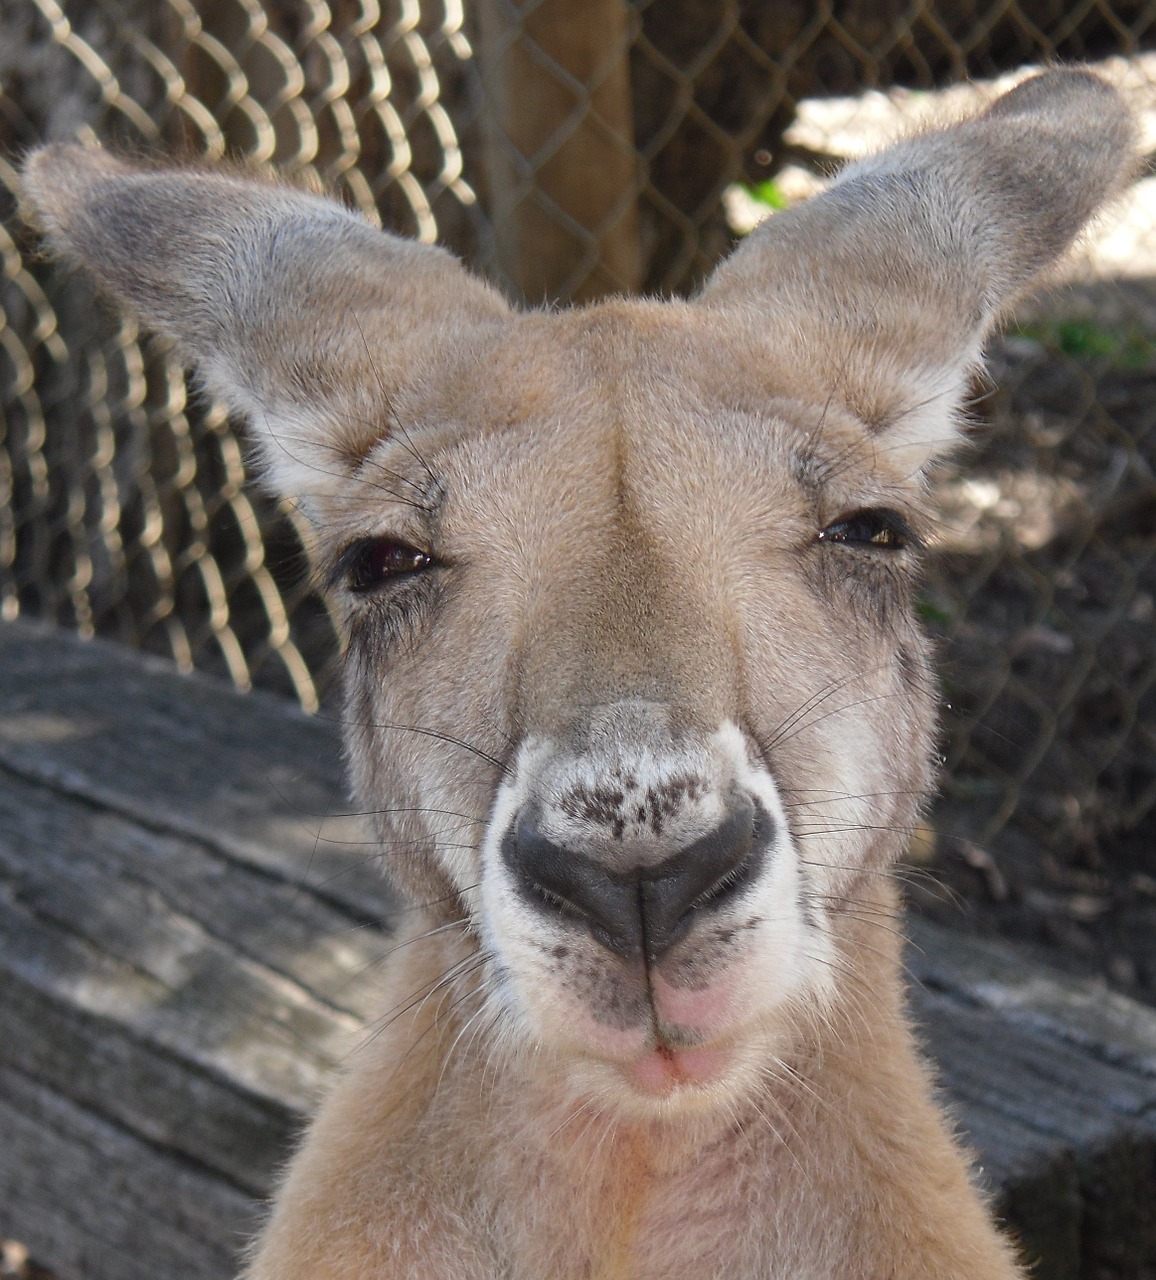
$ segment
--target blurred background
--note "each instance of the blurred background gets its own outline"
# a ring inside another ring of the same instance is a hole
[[[685,295],[756,222],[821,189],[839,163],[925,122],[960,115],[1050,61],[1090,61],[1129,96],[1143,121],[1145,150],[1156,148],[1156,0],[962,0],[940,3],[892,0],[328,0],[3,0],[0,40],[0,619],[28,616],[121,641],[249,687],[262,685],[313,709],[333,707],[338,642],[324,602],[308,588],[300,516],[247,483],[243,447],[221,406],[192,397],[169,350],[95,302],[84,283],[48,267],[16,217],[15,166],[22,151],[44,140],[78,139],[147,154],[243,158],[331,192],[389,229],[448,246],[525,303],[589,300],[609,292]],[[961,928],[1011,937],[1059,964],[1156,1003],[1156,181],[1146,172],[1040,297],[1026,304],[990,350],[991,377],[973,387],[971,447],[935,478],[945,516],[919,609],[942,649],[944,795],[909,847],[912,904]]]

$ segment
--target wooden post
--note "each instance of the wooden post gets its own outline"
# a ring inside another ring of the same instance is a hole
[[[496,274],[508,289],[532,303],[548,300],[588,300],[608,293],[638,291],[643,277],[638,225],[639,161],[634,147],[629,69],[630,26],[625,0],[480,0],[482,72],[487,94],[485,141],[487,178],[497,251]]]

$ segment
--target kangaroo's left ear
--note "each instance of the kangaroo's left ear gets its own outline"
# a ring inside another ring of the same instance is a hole
[[[1135,125],[1121,97],[1098,77],[1083,71],[1057,69],[1025,82],[974,119],[908,141],[848,167],[826,192],[797,208],[771,216],[717,270],[701,294],[700,306],[749,313],[750,323],[768,332],[770,359],[783,359],[786,378],[820,404],[834,397],[856,415],[904,467],[914,471],[955,443],[958,411],[985,338],[998,317],[1067,249],[1094,212],[1121,190],[1137,168]]]
[[[398,387],[419,380],[439,353],[452,352],[478,328],[511,322],[506,301],[443,250],[388,235],[332,201],[252,177],[211,170],[141,168],[101,151],[58,145],[33,153],[24,168],[22,189],[27,209],[56,252],[84,267],[104,290],[148,326],[173,338],[208,388],[250,419],[266,473],[279,490],[305,499],[330,492],[392,427],[391,400]]]

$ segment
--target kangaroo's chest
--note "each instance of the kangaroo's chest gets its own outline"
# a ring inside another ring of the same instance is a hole
[[[782,1180],[770,1169],[757,1193],[750,1186],[750,1150],[714,1150],[673,1169],[661,1167],[643,1141],[603,1138],[605,1149],[592,1158],[578,1143],[564,1169],[544,1167],[514,1194],[513,1178],[505,1183],[506,1194],[482,1211],[502,1222],[494,1240],[498,1248],[497,1273],[527,1280],[545,1275],[603,1280],[670,1280],[674,1277],[738,1277],[803,1280],[807,1272],[796,1250],[789,1259],[781,1255],[774,1241],[786,1238],[800,1239],[796,1224],[785,1230],[784,1214],[797,1218],[807,1204],[790,1176]],[[768,1198],[767,1188],[782,1182],[781,1192]],[[563,1155],[556,1151],[547,1165]]]

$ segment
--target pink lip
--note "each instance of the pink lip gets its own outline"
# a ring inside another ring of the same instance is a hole
[[[734,1016],[734,990],[732,984],[714,983],[703,989],[675,987],[665,981],[660,973],[654,971],[650,976],[655,1006],[664,1021],[671,1024],[694,1029],[697,1034],[714,1037],[722,1033]]]
[[[696,1048],[681,1050],[659,1045],[633,1061],[625,1070],[627,1077],[640,1091],[656,1096],[666,1096],[681,1086],[702,1086],[717,1080],[724,1072],[728,1059],[727,1051],[717,1048]]]

